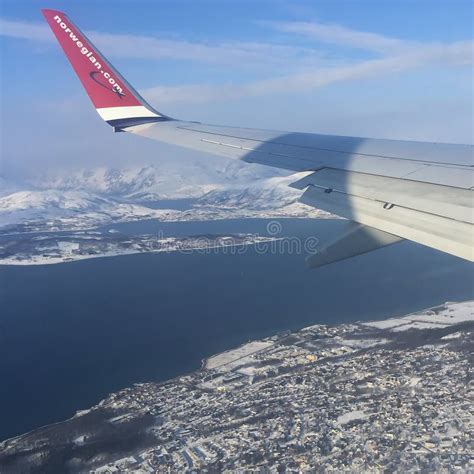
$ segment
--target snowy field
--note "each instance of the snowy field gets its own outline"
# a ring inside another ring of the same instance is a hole
[[[395,332],[413,329],[429,329],[439,327],[444,327],[470,321],[474,321],[474,301],[468,301],[454,304],[447,303],[444,305],[425,310],[402,317],[389,319],[381,321],[375,321],[363,323],[366,326],[373,327],[379,329],[388,329]]]
[[[237,362],[242,363],[242,359],[250,356],[273,345],[273,342],[269,341],[254,341],[243,345],[235,349],[219,354],[208,359],[205,364],[205,369],[214,369],[218,367],[227,366],[228,370],[232,370],[232,363]]]
[[[22,240],[12,252],[12,243],[0,244],[0,265],[43,265],[56,264],[88,259],[128,255],[140,253],[187,252],[198,250],[209,251],[226,247],[239,247],[264,243],[279,240],[272,237],[259,236],[252,234],[239,234],[226,236],[218,235],[204,238],[196,237],[188,237],[178,238],[174,237],[160,238],[150,235],[117,237],[113,232],[113,239],[109,240],[105,234],[102,239],[88,233],[84,235],[69,235],[69,241],[58,240],[54,238],[34,237],[26,245]]]
[[[200,170],[193,176],[182,176],[177,172],[150,167],[133,170],[114,170],[100,169],[81,172],[71,176],[47,177],[19,185],[0,181],[0,232],[20,232],[89,229],[106,224],[153,218],[164,221],[211,220],[230,218],[314,217],[323,218],[331,215],[300,203],[298,199],[303,192],[288,186],[301,177],[302,173],[285,176],[269,176],[250,167],[251,173],[245,166],[236,173],[226,168],[220,173],[210,169]],[[194,198],[196,202],[191,209],[181,211],[174,209],[155,209],[151,203],[162,200]]]

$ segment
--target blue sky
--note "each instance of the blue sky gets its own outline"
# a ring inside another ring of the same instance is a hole
[[[251,127],[404,139],[456,142],[472,142],[473,112],[472,2],[467,0],[344,0],[307,1],[265,0],[59,1],[33,1],[3,0],[0,4],[2,115],[2,153],[0,174],[22,174],[61,167],[130,166],[183,156],[189,159],[200,159],[171,147],[138,143],[136,137],[113,135],[95,114],[38,10],[43,7],[63,10],[87,34],[122,73],[159,111],[180,118]]]

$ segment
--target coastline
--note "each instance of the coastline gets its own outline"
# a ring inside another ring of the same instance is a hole
[[[386,346],[391,347],[389,339],[380,337],[380,330],[386,335],[391,334],[396,336],[400,334],[443,329],[448,331],[445,340],[454,339],[448,329],[455,328],[454,333],[474,326],[474,299],[462,302],[450,302],[405,315],[398,315],[382,320],[359,321],[331,325],[319,324],[292,331],[281,331],[271,336],[261,339],[249,341],[240,345],[202,359],[200,368],[160,382],[142,382],[112,393],[91,408],[79,410],[68,419],[38,427],[23,434],[0,441],[0,467],[1,465],[1,453],[21,441],[36,436],[45,437],[47,433],[96,411],[114,404],[114,400],[121,399],[141,387],[151,387],[155,390],[184,383],[193,378],[205,380],[199,384],[206,390],[219,390],[223,381],[232,373],[260,358],[260,354],[273,349],[298,335],[317,334],[344,334],[342,349],[323,350],[319,356],[306,355],[298,363],[303,365],[334,360],[335,365],[340,365],[340,358],[358,350],[366,350]],[[375,336],[369,335],[369,339],[352,338],[352,332],[358,331],[362,328],[379,331]],[[250,372],[245,375],[251,378],[259,374]],[[239,376],[236,383],[240,386],[243,382]],[[233,384],[231,377],[225,384]]]

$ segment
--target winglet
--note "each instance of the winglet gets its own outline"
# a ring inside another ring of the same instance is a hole
[[[111,125],[119,129],[128,126],[171,119],[152,108],[106,59],[84,34],[74,24],[63,12],[43,8],[42,12],[92,102],[102,119]]]

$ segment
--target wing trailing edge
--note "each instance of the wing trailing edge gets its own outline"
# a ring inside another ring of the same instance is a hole
[[[316,268],[370,252],[377,249],[402,241],[403,239],[397,236],[366,226],[348,220],[342,232],[334,239],[323,244],[317,253],[310,255],[306,260],[307,265],[311,268]]]

